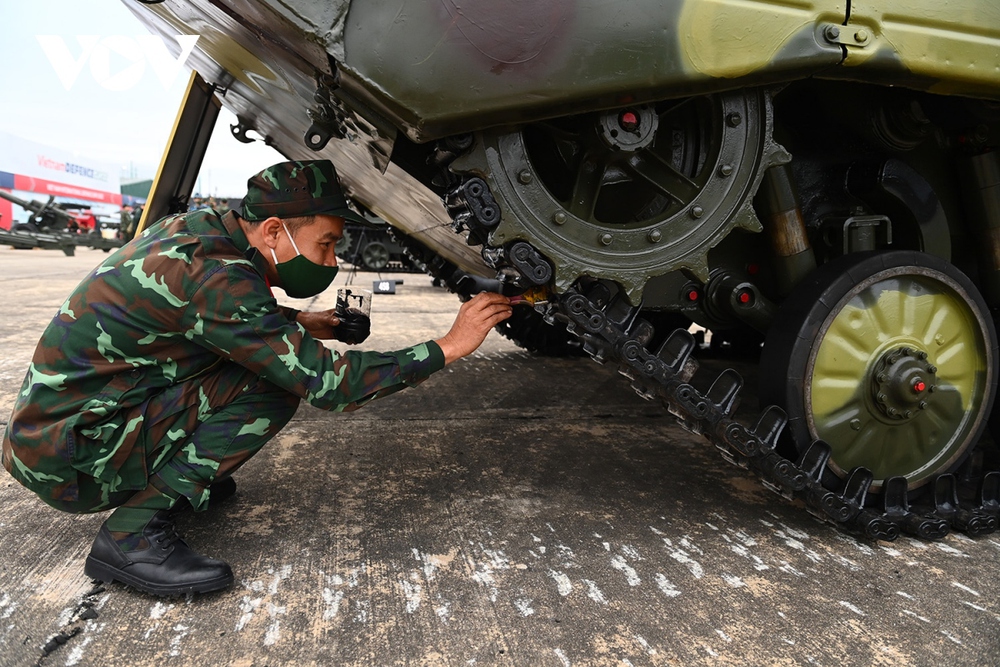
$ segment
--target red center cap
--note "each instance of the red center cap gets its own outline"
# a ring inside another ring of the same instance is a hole
[[[639,124],[638,116],[633,111],[625,111],[620,116],[620,124],[624,130],[633,130],[637,128]]]
[[[925,382],[921,381],[917,381],[913,386],[914,391],[918,393],[923,392],[926,388]]]

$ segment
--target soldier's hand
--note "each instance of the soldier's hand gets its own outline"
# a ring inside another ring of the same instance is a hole
[[[371,322],[369,316],[355,308],[347,308],[342,310],[338,305],[336,315],[340,322],[334,329],[334,336],[337,340],[350,344],[358,344],[367,339],[371,331]]]
[[[446,364],[470,354],[480,346],[491,329],[511,315],[512,309],[508,298],[500,294],[484,292],[477,295],[463,304],[450,331],[443,337],[436,341],[443,351]]]
[[[335,328],[341,324],[333,309],[325,311],[313,312],[301,311],[296,316],[296,321],[300,324],[315,338],[323,340],[335,339],[336,335]]]

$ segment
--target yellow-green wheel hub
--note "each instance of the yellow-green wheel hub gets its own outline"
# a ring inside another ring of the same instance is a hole
[[[804,406],[810,434],[831,444],[831,469],[841,477],[857,465],[872,469],[877,484],[892,476],[906,476],[911,489],[953,466],[969,448],[985,416],[986,402],[991,398],[993,378],[993,345],[990,329],[982,309],[962,285],[944,272],[917,266],[901,266],[880,271],[850,289],[824,320],[806,365]]]

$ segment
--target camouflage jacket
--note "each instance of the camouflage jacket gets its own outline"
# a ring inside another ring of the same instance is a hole
[[[123,490],[145,488],[146,479],[120,479],[117,472],[142,442],[141,415],[125,424],[125,413],[168,385],[191,379],[224,359],[236,362],[317,407],[337,411],[353,410],[368,401],[416,384],[444,366],[444,355],[433,340],[393,353],[349,351],[342,353],[325,347],[278,306],[265,279],[266,262],[251,246],[232,213],[222,218],[208,209],[163,219],[111,255],[75,289],[43,333],[22,386],[3,439],[2,457],[5,468],[24,485],[43,495],[80,471]]]

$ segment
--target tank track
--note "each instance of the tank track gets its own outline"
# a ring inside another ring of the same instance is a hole
[[[978,488],[970,488],[953,473],[939,475],[932,483],[933,505],[910,507],[906,478],[894,476],[883,484],[881,508],[870,507],[868,496],[874,478],[871,471],[860,466],[851,471],[839,490],[826,489],[821,482],[832,448],[821,440],[816,440],[794,461],[777,452],[778,439],[789,420],[782,408],[772,405],[762,410],[751,428],[734,418],[744,380],[735,369],[724,369],[704,395],[689,382],[699,367],[691,355],[698,347],[694,336],[685,329],[675,329],[653,354],[647,347],[655,330],[624,297],[610,298],[605,288],[593,299],[574,286],[555,297],[544,307],[546,321],[561,320],[599,364],[614,360],[640,397],[659,400],[684,428],[708,439],[729,463],[755,473],[765,487],[789,500],[800,498],[812,515],[855,536],[891,542],[904,533],[925,540],[942,539],[953,529],[974,537],[996,532],[1000,518],[1000,470],[983,474]],[[491,226],[478,220],[482,202],[469,203],[464,186],[469,179],[451,177],[452,187],[444,199],[456,232],[468,230],[470,244],[481,244]],[[471,293],[454,273],[444,279],[454,291]],[[500,267],[495,249],[484,249],[484,258],[496,268]],[[443,267],[420,261],[432,275]],[[531,247],[538,260],[545,260]],[[528,274],[526,282],[536,284]]]
[[[496,327],[497,332],[529,352],[551,357],[584,356],[577,337],[569,334],[564,325],[554,325],[545,321],[542,315],[533,309],[517,308],[511,317]],[[431,276],[465,301],[478,291],[499,291],[501,287],[498,281],[473,277],[438,255],[418,241],[395,229],[390,227],[390,234],[414,266]]]
[[[685,329],[674,329],[654,355],[644,346],[654,331],[637,316],[636,310],[614,302],[603,308],[573,289],[560,296],[557,316],[569,319],[569,330],[582,338],[585,346],[599,362],[610,356],[619,362],[619,371],[631,380],[636,393],[648,399],[659,398],[667,410],[689,431],[706,437],[730,463],[755,472],[767,488],[788,499],[800,498],[815,516],[858,536],[891,541],[903,533],[930,540],[942,538],[954,529],[975,537],[996,531],[1000,514],[1000,472],[992,471],[984,475],[974,507],[959,502],[958,478],[953,474],[939,475],[934,483],[934,506],[914,509],[908,506],[906,479],[900,476],[886,481],[882,511],[865,506],[874,475],[862,466],[851,471],[841,490],[831,491],[820,483],[830,454],[829,444],[816,439],[795,462],[776,452],[777,440],[788,421],[783,409],[772,405],[764,409],[751,429],[734,418],[744,380],[735,369],[724,369],[704,395],[688,382],[698,368],[691,355],[697,347],[694,337]]]

